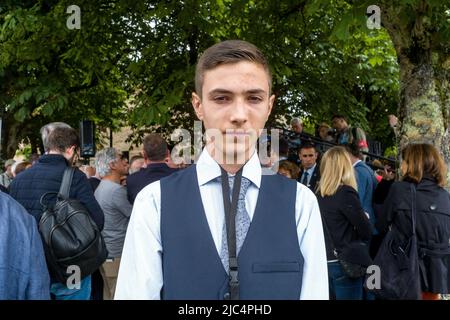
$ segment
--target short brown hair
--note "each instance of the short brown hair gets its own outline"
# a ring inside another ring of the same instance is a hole
[[[230,64],[245,61],[253,62],[261,65],[267,73],[269,80],[269,90],[271,90],[272,82],[272,75],[267,60],[261,51],[254,45],[248,42],[240,40],[228,40],[216,44],[206,49],[200,57],[196,67],[195,78],[195,89],[197,94],[201,97],[204,77],[204,73],[209,70],[213,69],[222,64]]]
[[[417,183],[421,181],[425,175],[430,176],[435,179],[439,186],[444,187],[447,183],[446,177],[447,175],[447,167],[442,157],[433,145],[425,143],[410,143],[402,151],[402,160],[406,165],[406,170],[403,179],[410,179]]]
[[[132,164],[132,163],[138,160],[143,159],[144,159],[143,155],[141,154],[136,155],[132,156],[129,162],[130,168]]]
[[[48,149],[49,151],[48,146],[48,142],[47,142],[49,134],[56,128],[60,127],[71,128],[71,126],[63,122],[53,122],[47,124],[40,129],[41,136],[44,149],[47,153]]]
[[[18,163],[15,168],[14,172],[16,175],[25,170],[26,170],[28,166],[31,166],[31,162],[25,161]]]
[[[66,151],[67,147],[68,148],[75,146],[77,150],[80,146],[80,142],[78,133],[75,129],[68,127],[57,127],[51,131],[47,138],[47,143],[48,151],[57,151],[62,153]]]
[[[341,119],[347,122],[347,120],[346,116],[345,116],[341,114],[334,114],[331,119],[333,121],[335,119]]]
[[[361,152],[358,146],[355,141],[354,141],[350,143],[346,143],[342,145],[349,154],[355,156],[353,157],[360,158],[361,156]]]
[[[150,161],[162,161],[165,159],[167,155],[168,147],[166,141],[158,134],[156,133],[152,133],[147,135],[144,139],[144,150],[147,157]]]
[[[288,171],[293,179],[298,179],[300,170],[298,166],[292,162],[291,162],[287,160],[283,160],[279,162],[278,170],[281,169]]]

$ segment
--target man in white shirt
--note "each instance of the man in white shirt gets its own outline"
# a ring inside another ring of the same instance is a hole
[[[248,42],[233,40],[219,43],[206,50],[199,60],[196,71],[196,92],[192,94],[192,104],[199,119],[203,121],[206,131],[206,146],[196,164],[144,188],[136,198],[125,241],[117,285],[115,299],[227,299],[236,297],[236,288],[240,299],[328,299],[328,283],[325,247],[319,208],[314,194],[305,186],[279,175],[264,175],[254,146],[270,114],[275,98],[271,93],[271,76],[266,59],[256,47]],[[233,223],[225,223],[225,214],[234,211],[235,207],[235,244],[232,238]],[[233,203],[226,207],[228,199],[226,180],[228,176]],[[234,180],[241,188],[233,195]]]

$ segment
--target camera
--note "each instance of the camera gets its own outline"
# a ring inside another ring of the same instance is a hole
[[[327,131],[327,135],[330,136],[334,137],[335,136],[337,131],[335,130],[337,129],[331,128]]]

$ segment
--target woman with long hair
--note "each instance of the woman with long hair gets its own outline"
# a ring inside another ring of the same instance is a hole
[[[402,181],[394,182],[390,189],[389,193],[377,222],[377,228],[382,234],[387,232],[389,226],[394,225],[392,229],[399,233],[400,242],[405,241],[412,235],[412,193],[409,188],[412,183],[416,190],[415,202],[416,206],[416,234],[418,242],[420,275],[420,279],[423,299],[439,299],[439,294],[448,294],[450,290],[450,195],[444,188],[447,184],[447,167],[442,157],[434,146],[424,143],[413,143],[406,146],[402,151],[402,160],[401,165]]]
[[[354,172],[350,158],[343,147],[332,147],[323,156],[320,168],[321,178],[317,192],[317,196],[323,223],[327,254],[330,297],[339,300],[350,299],[361,300],[363,296],[363,277],[351,278],[345,273],[338,259],[339,254],[343,252],[353,242],[369,242],[371,235],[371,228],[368,217],[361,206],[357,191],[357,186]],[[353,261],[363,264],[367,261]],[[368,246],[366,254],[368,257]],[[349,257],[357,259],[359,257]]]

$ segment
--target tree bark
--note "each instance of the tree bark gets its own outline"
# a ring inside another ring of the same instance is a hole
[[[5,126],[4,131],[4,135],[2,139],[2,156],[5,160],[8,159],[13,158],[18,147],[19,142],[17,138],[18,136],[19,127],[20,123],[11,121],[7,117],[3,125]]]
[[[400,68],[400,94],[398,114],[400,124],[399,151],[409,142],[424,142],[433,144],[443,155],[448,166],[450,164],[449,123],[450,101],[449,97],[450,93],[449,78],[450,58],[442,52],[436,51],[437,45],[432,43],[434,30],[426,24],[429,20],[426,16],[429,11],[427,1],[420,1],[416,8],[416,15],[413,23],[401,20],[397,7],[391,4],[385,4],[382,9],[382,23],[387,30],[393,42],[397,55]],[[450,171],[448,176],[450,180]]]
[[[14,157],[21,141],[27,136],[29,128],[31,124],[30,120],[27,122],[19,122],[15,119],[13,114],[4,114],[2,133],[3,133],[1,144],[1,156],[6,160]]]

